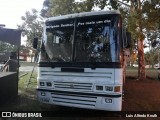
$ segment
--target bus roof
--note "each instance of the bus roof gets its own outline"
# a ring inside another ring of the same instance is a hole
[[[95,11],[87,12],[77,13],[64,15],[60,16],[52,17],[46,19],[46,22],[52,21],[65,19],[74,18],[80,17],[91,16],[97,15],[110,14],[119,14],[121,13],[117,10],[109,10],[107,11]]]

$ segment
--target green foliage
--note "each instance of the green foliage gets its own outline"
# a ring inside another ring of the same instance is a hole
[[[82,1],[75,0],[77,1],[73,0],[45,0],[43,4],[43,7],[41,11],[41,16],[45,17],[49,17],[53,16],[69,14],[73,13],[84,12],[93,11],[95,7],[99,7],[102,11],[106,6],[108,6],[109,3],[107,2],[110,0],[80,0]],[[118,7],[118,6],[117,2],[112,0],[111,3],[110,3],[113,9],[117,9]]]
[[[148,41],[149,46],[152,46],[154,48],[159,47],[160,41],[160,33],[157,29],[157,31],[146,31],[146,37]]]
[[[123,20],[124,18],[124,23],[126,27],[132,34],[132,38],[133,40],[137,40],[139,36],[140,37],[142,38],[140,39],[144,39],[146,34],[145,31],[157,30],[160,23],[160,17],[158,15],[160,12],[160,2],[159,0],[155,0],[150,3],[146,0],[145,1],[137,0],[135,1],[130,1],[131,3],[131,7],[129,8],[125,6],[119,6],[119,8],[122,14]],[[139,30],[143,31],[142,32],[141,34]],[[140,27],[139,28],[139,29],[136,28]]]
[[[51,15],[50,3],[49,0],[44,0],[43,5],[43,7],[41,11],[41,16],[44,17],[50,17]]]
[[[111,3],[112,8],[116,10],[119,9],[119,5],[120,6],[116,0],[109,0],[111,1],[110,5]]]
[[[73,7],[73,0],[50,0],[51,14],[52,16],[59,15],[63,15],[68,13],[72,13]]]
[[[25,16],[22,16],[21,18],[23,22],[21,25],[16,25],[19,27],[17,28],[25,31],[23,32],[22,33],[23,36],[27,36],[27,40],[26,43],[27,41],[27,46],[31,46],[32,44],[33,39],[34,37],[38,37],[40,39],[42,36],[42,28],[43,28],[42,26],[43,22],[41,17],[39,15],[38,11],[36,9],[32,9],[31,12],[27,11],[26,10]]]
[[[153,0],[155,1],[151,0],[153,1],[151,3],[147,2],[144,3],[142,11],[144,15],[143,18],[144,16],[144,22],[143,20],[145,28],[147,28],[149,30],[155,30],[159,27],[160,23],[160,15],[159,17],[160,9],[160,1],[158,0]]]
[[[17,46],[9,44],[9,43],[4,42],[0,41],[0,52],[13,52],[17,51],[18,47],[17,49]]]
[[[45,0],[43,4],[43,9],[41,11],[41,16],[45,17],[49,17],[53,16],[62,15],[74,13],[80,12],[91,11],[94,5],[94,0],[88,0],[81,2],[75,2],[75,0]]]
[[[146,64],[149,64],[153,66],[154,64],[158,63],[158,54],[159,54],[157,49],[152,49],[152,50],[146,53],[145,54],[145,58]]]

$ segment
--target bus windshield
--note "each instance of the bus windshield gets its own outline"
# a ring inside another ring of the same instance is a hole
[[[121,46],[119,38],[119,34],[120,30],[119,26],[119,21],[120,17],[117,15],[98,15],[96,16],[89,16],[76,18],[60,20],[46,22],[46,35],[47,39],[46,46],[46,50],[51,60],[51,61],[56,62],[119,62],[120,60],[120,46]]]

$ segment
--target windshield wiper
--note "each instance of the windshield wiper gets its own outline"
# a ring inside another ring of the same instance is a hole
[[[66,60],[61,57],[53,57],[51,60],[59,62],[64,62]]]

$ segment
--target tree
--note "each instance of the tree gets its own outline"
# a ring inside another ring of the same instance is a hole
[[[130,5],[126,7],[127,6],[121,7],[121,11],[128,11],[128,14],[125,14],[124,19],[126,22],[127,29],[132,33],[132,43],[137,43],[138,57],[138,62],[139,66],[138,71],[138,79],[141,80],[145,80],[146,76],[145,75],[145,65],[144,48],[144,41],[146,34],[145,32],[148,31],[154,30],[154,32],[157,28],[157,24],[159,24],[160,17],[156,15],[158,15],[160,11],[159,10],[159,5],[160,1],[159,0],[155,0],[155,1],[150,3],[148,0],[128,0],[129,3],[130,1]]]
[[[159,54],[159,49],[155,48],[152,49],[152,50],[145,53],[145,56],[146,64],[148,64],[152,66],[153,69],[153,67],[155,66],[153,65],[158,63],[159,56],[160,52]]]
[[[17,51],[17,46],[13,45],[10,44],[2,41],[0,41],[0,52],[6,52]]]
[[[43,4],[43,7],[41,11],[41,16],[44,17],[49,17],[53,16],[69,14],[83,12],[93,11],[95,7],[99,7],[101,10],[105,8],[109,4],[108,1],[110,0],[80,0],[76,2],[75,0],[45,0]],[[112,8],[117,9],[118,5],[116,1],[112,1],[111,4]]]
[[[41,13],[40,13],[42,17],[51,17],[51,13],[50,4],[49,0],[44,0],[43,4],[43,8],[41,9]]]
[[[48,17],[60,15],[70,14],[75,13],[82,12],[91,11],[94,5],[94,0],[88,0],[81,2],[75,2],[75,0],[45,0],[43,4],[43,7],[41,11],[41,16],[44,17]]]
[[[39,15],[38,11],[36,9],[32,9],[31,12],[27,11],[26,10],[25,16],[22,16],[21,18],[23,22],[21,25],[16,25],[19,27],[17,28],[25,31],[21,33],[23,34],[22,35],[27,37],[27,41],[25,42],[27,42],[27,46],[32,46],[32,42],[34,37],[38,37],[40,40],[42,36],[42,32],[43,26],[42,28],[43,20]]]
[[[131,1],[131,9],[130,7],[132,17],[130,18],[135,19],[133,23],[134,27],[133,27],[135,30],[132,29],[131,31],[135,31],[133,32],[137,33],[138,47],[138,60],[139,60],[138,79],[143,80],[146,78],[145,73],[145,63],[144,50],[144,46],[145,30],[155,30],[155,29],[160,18],[155,15],[159,13],[159,8],[155,6],[157,6],[159,2],[158,0],[155,0],[155,2],[150,3],[147,1],[136,0],[135,2]]]

